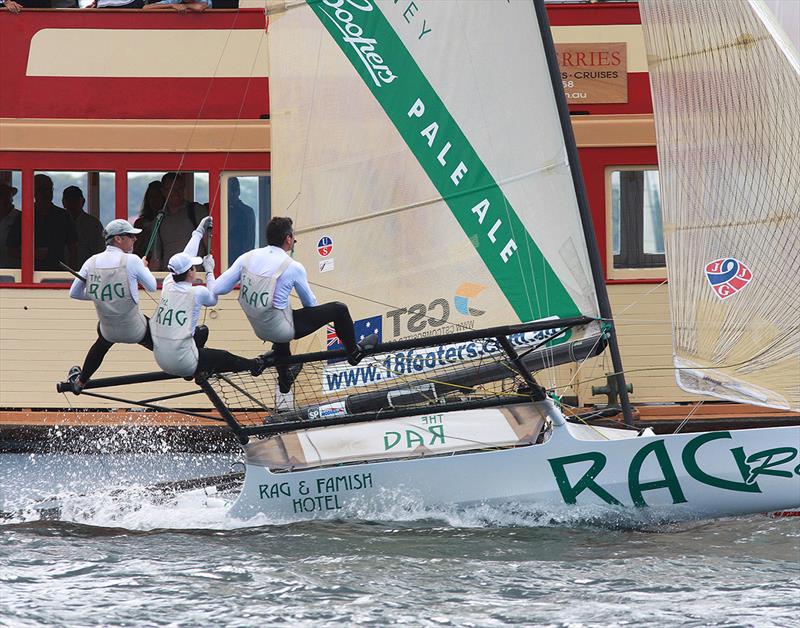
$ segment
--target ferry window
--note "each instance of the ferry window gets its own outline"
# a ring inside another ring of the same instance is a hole
[[[194,228],[209,212],[209,195],[208,172],[182,172],[177,175],[171,172],[130,172],[128,176],[128,220],[143,230],[135,245],[134,252],[139,255],[147,253],[151,271],[164,271],[170,257],[184,248]],[[163,208],[166,212],[155,238],[152,237],[156,216]],[[207,252],[203,244],[198,254],[203,255]]]
[[[7,241],[9,232],[14,224],[19,221],[21,214],[22,198],[21,171],[0,171],[0,283],[14,283],[19,277],[14,271],[20,269],[20,247],[9,247]]]
[[[99,218],[101,206],[101,191],[111,195],[109,211],[113,212],[113,196],[114,192],[113,175],[102,177],[100,172],[48,171],[36,171],[33,178],[34,224],[34,271],[63,271],[62,262],[77,270],[89,256],[103,250],[105,246],[102,234],[102,225]],[[19,255],[22,249],[21,220],[10,227],[6,242],[12,255]],[[44,277],[42,282],[63,281],[60,277]]]
[[[632,268],[655,268],[665,266],[663,231],[660,200],[658,171],[654,169],[630,169],[611,171],[612,243],[615,269]]]
[[[271,180],[269,175],[234,175],[225,177],[225,185],[227,192],[227,219],[226,223],[227,237],[227,260],[229,266],[242,254],[254,248],[266,245],[265,227],[271,216],[270,198]]]

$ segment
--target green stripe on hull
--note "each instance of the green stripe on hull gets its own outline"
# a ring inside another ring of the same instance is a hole
[[[522,322],[550,316],[568,317],[581,315],[579,309],[533,240],[493,177],[379,8],[370,0],[306,0],[371,91],[450,209]],[[524,288],[532,283],[546,296],[547,303],[539,303],[531,291]]]

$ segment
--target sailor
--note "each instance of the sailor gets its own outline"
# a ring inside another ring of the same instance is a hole
[[[97,328],[98,338],[88,352],[82,367],[74,366],[70,369],[67,382],[75,394],[79,393],[99,367],[111,346],[116,343],[139,344],[151,350],[153,346],[146,318],[139,310],[138,283],[147,291],[153,291],[157,288],[156,279],[149,270],[147,260],[132,254],[136,236],[142,231],[121,218],[108,223],[103,232],[107,249],[86,259],[79,272],[82,279],[75,278],[70,290],[70,298],[93,301],[99,320]]]
[[[349,364],[357,365],[363,357],[364,352],[377,344],[377,334],[369,335],[357,343],[352,320],[347,306],[339,301],[319,305],[308,284],[306,271],[302,264],[293,260],[289,253],[293,252],[296,242],[291,217],[272,217],[266,228],[267,246],[247,252],[236,259],[232,266],[220,276],[213,289],[216,295],[226,295],[240,282],[239,303],[258,337],[263,341],[272,341],[276,357],[290,356],[290,340],[304,337],[331,322],[347,352]],[[302,364],[291,367],[284,365],[277,366],[279,391],[288,394]],[[288,298],[294,288],[304,308],[293,310],[289,307]]]
[[[212,227],[211,217],[205,217],[194,231],[183,252],[174,254],[168,261],[167,269],[171,273],[163,281],[160,301],[149,323],[154,345],[154,355],[159,367],[169,374],[190,378],[199,372],[208,373],[250,371],[253,376],[261,375],[267,363],[267,354],[251,359],[238,356],[223,350],[211,349],[204,346],[208,336],[207,327],[197,325],[202,306],[216,306],[217,298],[213,291],[215,282],[213,257],[209,254],[203,258],[197,257],[198,248],[205,231]],[[193,286],[196,275],[195,266],[202,263],[205,274],[205,286]]]

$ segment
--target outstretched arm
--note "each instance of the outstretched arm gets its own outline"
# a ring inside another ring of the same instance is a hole
[[[241,272],[243,264],[243,256],[240,256],[214,283],[213,290],[216,295],[222,295],[227,294],[233,290],[233,289],[241,279]]]
[[[81,300],[90,300],[86,293],[86,281],[76,278],[75,278],[70,288],[69,294],[70,298]],[[83,277],[88,279],[87,275],[88,273],[88,262],[85,262],[78,273]]]
[[[212,217],[207,216],[202,219],[192,233],[189,241],[185,247],[183,252],[193,257],[197,256],[200,244],[201,241],[207,230],[212,229]]]

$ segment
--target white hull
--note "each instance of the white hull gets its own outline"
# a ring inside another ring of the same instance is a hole
[[[355,463],[343,465],[274,472],[248,457],[244,487],[231,512],[232,517],[246,520],[261,514],[272,520],[290,521],[317,518],[379,518],[390,515],[400,503],[418,510],[467,507],[482,504],[518,504],[544,511],[563,512],[573,506],[593,514],[607,510],[616,515],[627,510],[649,519],[676,521],[792,509],[800,504],[800,427],[788,427],[661,436],[614,432],[611,440],[592,428],[567,423],[549,401],[535,405],[552,420],[552,431],[543,443],[497,450]]]

